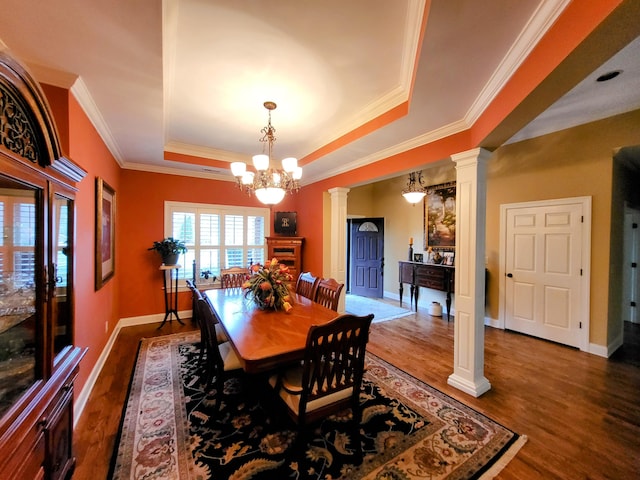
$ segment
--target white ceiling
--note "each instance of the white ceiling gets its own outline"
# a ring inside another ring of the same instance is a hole
[[[420,43],[424,0],[324,0],[318,3],[304,0],[59,0],[50,3],[37,0],[0,0],[4,14],[0,18],[0,39],[14,55],[26,62],[40,81],[71,88],[122,167],[231,179],[223,162],[245,159],[261,151],[260,131],[268,119],[262,102],[270,99],[279,105],[271,117],[277,131],[274,157],[296,156],[300,159],[409,100],[407,114],[365,136],[336,149],[305,166],[303,184],[313,182],[470,127],[568,3],[564,0],[431,0],[424,38]],[[520,140],[640,107],[640,47],[638,39],[510,140]],[[610,69],[623,69],[621,77],[607,84],[597,84],[593,78]],[[165,160],[165,151],[201,157],[192,163]]]

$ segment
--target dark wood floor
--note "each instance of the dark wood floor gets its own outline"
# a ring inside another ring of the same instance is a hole
[[[369,350],[406,371],[517,432],[528,436],[527,444],[499,475],[499,479],[640,479],[640,367],[621,360],[609,360],[555,344],[510,332],[489,328],[485,328],[485,374],[493,389],[476,399],[446,384],[453,367],[453,341],[454,323],[427,315],[425,310],[407,317],[372,325]],[[74,480],[93,480],[106,478],[139,339],[191,329],[174,322],[158,331],[155,324],[123,328],[76,427],[74,443],[78,462]]]

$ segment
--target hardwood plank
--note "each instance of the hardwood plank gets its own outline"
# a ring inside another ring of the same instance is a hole
[[[485,374],[493,388],[478,399],[447,385],[447,377],[453,372],[453,343],[454,321],[429,316],[421,308],[418,313],[398,319],[371,325],[369,350],[404,370],[521,434],[528,435],[529,441],[497,478],[506,480],[517,479],[638,478],[640,464],[640,368],[631,364],[602,358],[567,347],[510,332],[486,327],[485,332]],[[194,329],[191,325],[181,326],[175,322],[160,331],[153,324],[122,329],[105,367],[98,380],[76,429],[74,440],[78,462],[74,480],[106,478],[135,356],[140,338]]]
[[[127,395],[130,378],[137,354],[140,339],[193,330],[195,326],[187,319],[184,326],[175,321],[164,325],[161,331],[158,323],[128,327],[121,330],[113,346],[107,361],[97,380],[74,432],[74,451],[77,461],[73,480],[86,480],[107,479],[112,454],[114,450],[123,408]]]

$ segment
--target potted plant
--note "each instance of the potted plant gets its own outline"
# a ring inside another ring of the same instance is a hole
[[[169,236],[161,241],[154,241],[153,246],[148,249],[157,251],[161,255],[163,263],[166,265],[176,265],[180,254],[187,252],[187,248],[184,242]]]

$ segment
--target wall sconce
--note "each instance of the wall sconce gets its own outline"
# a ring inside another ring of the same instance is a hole
[[[410,173],[408,179],[406,188],[402,192],[402,194],[406,200],[410,203],[414,205],[420,201],[425,197],[426,193],[426,189],[424,183],[424,179],[422,175],[422,171]]]

